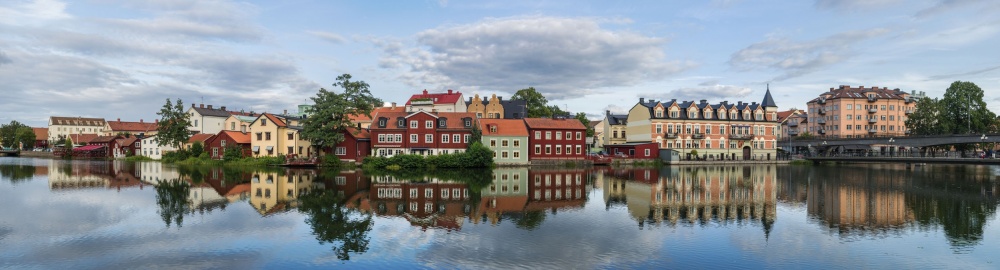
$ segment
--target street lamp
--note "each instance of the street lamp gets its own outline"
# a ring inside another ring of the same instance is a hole
[[[988,138],[985,134],[983,134],[980,139],[981,139],[983,147],[984,149],[985,147],[985,140],[989,139]],[[985,148],[983,152],[984,158],[985,158],[986,153]]]
[[[827,141],[823,141],[822,144],[822,148],[824,153],[826,153],[826,156],[829,156],[829,154],[830,153],[826,152],[827,148]]]
[[[893,156],[894,154],[893,148],[894,138],[889,138],[888,142],[889,144],[889,152],[890,156]]]

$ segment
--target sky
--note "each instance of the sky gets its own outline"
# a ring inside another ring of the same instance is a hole
[[[336,91],[335,78],[344,73],[369,84],[372,94],[388,102],[404,103],[409,96],[423,91],[442,92],[452,88],[468,96],[494,94],[508,98],[519,89],[534,87],[553,104],[573,112],[586,112],[591,119],[601,119],[605,111],[624,113],[641,99],[761,102],[768,86],[780,109],[805,108],[807,101],[839,85],[888,87],[926,92],[929,97],[940,97],[953,81],[972,81],[983,89],[989,110],[1000,111],[1000,1],[981,0],[651,1],[329,1],[81,0],[0,0],[0,124],[15,120],[31,126],[45,127],[50,116],[100,117],[110,120],[134,121],[155,119],[167,99],[254,112],[295,112],[298,104],[309,104],[320,88]]]

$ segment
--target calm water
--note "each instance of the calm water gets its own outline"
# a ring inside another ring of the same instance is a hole
[[[275,169],[181,168],[156,163],[74,162],[0,157],[0,268],[24,269],[219,268],[475,268],[685,268],[935,268],[1000,269],[1000,229],[997,218],[999,167],[934,165],[909,169],[895,165],[763,166],[672,167],[654,170],[549,170],[499,169],[492,171],[450,171],[433,175],[416,172],[370,175],[358,171],[344,172]]]

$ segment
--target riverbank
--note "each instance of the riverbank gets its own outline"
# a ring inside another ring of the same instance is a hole
[[[42,151],[21,151],[20,154],[21,157],[43,158],[50,158],[48,159],[54,158],[54,156],[52,152]]]

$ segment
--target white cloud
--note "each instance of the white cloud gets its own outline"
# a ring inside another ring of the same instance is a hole
[[[68,19],[72,17],[65,12],[66,3],[54,0],[36,0],[23,2],[19,5],[14,5],[11,7],[4,7],[0,6],[0,24],[8,24],[21,25],[41,23],[46,21]]]
[[[809,41],[796,42],[787,38],[773,37],[761,42],[755,43],[733,54],[729,61],[730,65],[739,70],[746,71],[764,68],[784,71],[783,75],[778,76],[773,80],[784,80],[813,72],[823,67],[839,63],[853,56],[853,45],[886,34],[890,30],[881,28],[867,30],[843,32],[820,39]]]
[[[817,8],[824,9],[831,9],[845,11],[868,10],[886,7],[898,4],[902,1],[899,0],[816,0],[815,4]]]
[[[315,30],[305,31],[307,33],[323,40],[335,44],[340,44],[344,43],[346,39],[342,36],[338,34],[324,31]]]
[[[694,67],[694,63],[687,61],[668,61],[665,51],[666,39],[641,35],[633,32],[609,30],[601,27],[602,20],[589,18],[525,17],[487,19],[471,24],[445,27],[423,31],[416,36],[417,46],[409,47],[398,41],[383,41],[374,43],[383,49],[384,55],[379,61],[379,67],[404,69],[399,78],[412,86],[422,88],[454,88],[462,86],[501,91],[533,86],[551,99],[558,99],[571,95],[581,95],[598,88],[635,85],[644,82],[660,80],[667,76]]]
[[[740,98],[745,97],[752,92],[752,88],[732,85],[724,85],[714,80],[701,83],[697,86],[693,87],[685,87],[677,89],[664,93],[654,93],[642,94],[641,97],[651,98],[657,100],[663,100],[676,99],[679,101],[696,101],[701,99],[716,101],[723,100],[727,98]]]

